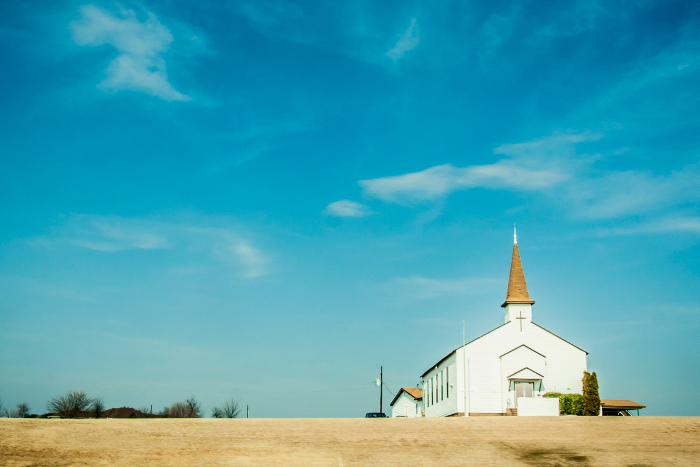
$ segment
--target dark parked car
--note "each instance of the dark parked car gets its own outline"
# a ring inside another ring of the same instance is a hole
[[[384,413],[367,413],[365,417],[366,418],[387,418],[386,414]]]

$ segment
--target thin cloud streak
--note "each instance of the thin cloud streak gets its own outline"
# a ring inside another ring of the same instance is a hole
[[[203,227],[171,223],[145,219],[133,219],[110,216],[80,215],[76,214],[69,217],[66,223],[58,229],[55,235],[34,239],[30,242],[37,247],[52,248],[62,245],[68,245],[109,254],[115,254],[127,251],[150,250],[179,250],[200,257],[199,262],[206,260],[206,253],[210,252],[210,257],[219,262],[235,264],[241,269],[240,275],[245,278],[258,278],[269,273],[270,257],[233,229]],[[190,268],[191,271],[201,271],[207,268]]]
[[[420,42],[420,39],[417,27],[417,22],[416,18],[412,18],[411,23],[407,30],[400,36],[395,46],[386,52],[386,56],[390,58],[395,62],[404,56],[406,52],[412,50],[418,46]]]
[[[107,44],[117,49],[119,55],[110,62],[106,71],[106,77],[97,87],[107,92],[116,92],[122,90],[130,90],[144,92],[167,101],[190,101],[190,97],[179,92],[168,82],[165,59],[160,55],[168,50],[173,38],[169,30],[161,24],[154,14],[147,12],[148,19],[143,23],[138,20],[136,13],[132,10],[120,9],[119,17],[93,5],[87,5],[80,8],[82,17],[70,25],[75,43],[84,46],[99,46]]]
[[[365,195],[385,201],[401,204],[410,204],[436,200],[444,197],[456,191],[479,187],[492,188],[496,189],[504,186],[524,190],[539,190],[558,184],[567,179],[567,175],[556,170],[534,170],[518,166],[507,161],[500,161],[494,164],[459,168],[449,164],[437,166],[418,172],[401,175],[361,181],[359,183]]]
[[[486,287],[495,286],[500,286],[504,283],[502,279],[482,278],[438,279],[416,276],[395,279],[395,283],[400,287],[409,287],[414,298],[419,299],[428,299],[437,298],[446,295],[471,295],[484,292]]]
[[[342,217],[350,217],[354,218],[365,217],[374,213],[366,206],[350,200],[340,200],[329,204],[323,212],[331,216]]]
[[[674,232],[679,233],[683,233],[700,234],[700,217],[695,216],[679,216],[681,217],[664,218],[659,220],[655,220],[639,225],[627,228],[603,229],[598,231],[598,236],[609,236],[613,235],[617,236],[647,234],[662,234]]]

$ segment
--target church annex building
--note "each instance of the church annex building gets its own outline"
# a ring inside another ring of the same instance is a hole
[[[505,323],[453,351],[423,373],[422,405],[426,417],[495,415],[559,415],[558,399],[538,397],[547,392],[582,393],[582,377],[587,368],[587,352],[533,322],[532,306],[535,302],[529,296],[517,243],[517,236],[514,236],[513,253],[506,299],[503,304]]]

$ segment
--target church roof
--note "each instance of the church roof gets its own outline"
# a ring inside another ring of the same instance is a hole
[[[514,242],[511,266],[506,299],[502,306],[503,307],[511,303],[535,304],[534,300],[530,299],[525,279],[516,237]]]
[[[532,324],[549,333],[567,343],[580,350],[584,352],[588,355],[590,353],[575,345],[543,327],[533,322],[531,322]]]
[[[463,347],[465,347],[468,345],[498,329],[511,323],[512,322],[507,322],[503,324],[470,341],[454,350],[441,359],[438,363],[432,366],[421,375],[421,379],[429,372],[448,358],[458,350]]]
[[[401,388],[392,401],[391,400],[390,406],[393,406],[403,392],[405,392],[416,400],[422,400],[422,389],[418,388]]]

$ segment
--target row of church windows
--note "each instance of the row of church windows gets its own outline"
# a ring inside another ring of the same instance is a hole
[[[431,378],[427,383],[427,391],[428,396],[426,399],[426,406],[429,407],[450,396],[449,377],[449,366]]]

